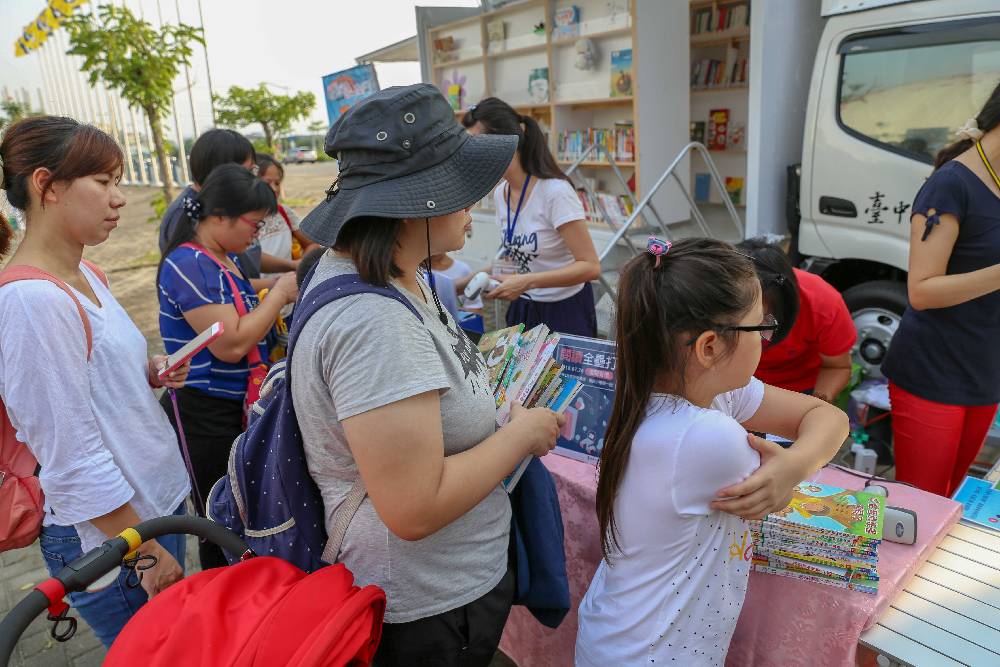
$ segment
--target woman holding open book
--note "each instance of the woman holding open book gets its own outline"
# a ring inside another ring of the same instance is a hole
[[[353,294],[321,305],[296,338],[288,371],[308,466],[324,500],[328,533],[333,533],[335,512],[359,480],[366,495],[346,531],[340,558],[361,585],[375,583],[387,592],[387,610],[375,665],[489,665],[498,643],[514,596],[514,578],[507,561],[512,508],[500,482],[528,455],[545,455],[554,445],[562,420],[548,409],[516,410],[507,426],[496,430],[494,397],[481,353],[440,305],[432,273],[423,281],[418,270],[431,256],[463,247],[469,208],[492,190],[512,159],[516,142],[511,136],[472,137],[456,123],[448,102],[434,86],[421,84],[382,90],[349,109],[328,132],[325,151],[339,160],[340,173],[323,201],[301,223],[306,235],[333,250],[324,254],[303,287],[303,303],[326,292],[323,286],[348,275]]]
[[[508,104],[497,98],[488,98],[469,109],[461,121],[470,134],[513,135],[519,139],[515,156],[504,174],[504,179],[493,193],[498,225],[501,232],[502,257],[492,265],[493,277],[502,284],[488,294],[490,298],[511,301],[505,318],[508,326],[523,323],[527,330],[543,322],[554,332],[594,337],[597,332],[594,296],[590,282],[600,277],[600,261],[586,225],[584,209],[575,190],[550,153],[544,133],[532,117],[519,114]]]

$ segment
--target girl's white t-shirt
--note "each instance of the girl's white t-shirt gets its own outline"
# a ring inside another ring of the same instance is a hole
[[[292,260],[293,230],[298,230],[300,223],[298,216],[290,208],[278,205],[288,216],[288,221],[283,217],[280,210],[264,218],[264,224],[258,235],[258,239],[263,253],[283,259]],[[262,278],[279,277],[281,273],[261,274]]]
[[[574,262],[575,258],[557,230],[561,226],[570,222],[585,219],[585,211],[576,191],[568,181],[561,179],[533,179],[534,185],[521,207],[509,246],[505,237],[507,225],[506,180],[501,181],[493,193],[502,246],[508,246],[509,259],[516,267],[519,273],[535,273],[562,268]],[[526,295],[533,300],[541,302],[556,302],[572,297],[583,289],[583,283],[567,287],[538,288],[527,291]],[[510,215],[512,222],[517,209],[516,198],[518,193],[512,193],[512,209]]]
[[[78,531],[83,552],[100,545],[107,537],[89,521],[129,502],[142,520],[172,514],[189,493],[190,487],[174,431],[147,382],[147,346],[144,337],[104,284],[88,269],[80,265],[102,307],[76,292],[89,320],[93,337],[92,356],[88,364],[83,324],[73,301],[57,286],[42,280],[18,281],[0,289],[0,392],[19,440],[26,443],[41,466],[40,481],[45,497],[45,525],[73,525]]]
[[[438,272],[456,281],[472,274],[472,270],[468,264],[461,260],[452,258],[452,264],[448,269]],[[468,299],[459,291],[458,299],[464,309],[483,309],[484,305],[481,296],[473,300]]]
[[[627,466],[614,506],[620,551],[610,565],[603,559],[580,606],[575,665],[601,667],[612,665],[723,665],[745,595],[752,555],[752,543],[746,520],[708,508],[717,491],[750,475],[760,465],[759,454],[749,446],[745,429],[740,425],[754,415],[763,401],[764,385],[755,378],[745,387],[716,397],[711,410],[699,408],[676,396],[655,395],[634,438]]]

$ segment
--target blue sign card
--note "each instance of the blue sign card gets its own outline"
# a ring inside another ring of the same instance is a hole
[[[993,485],[987,480],[970,477],[967,477],[952,498],[963,505],[963,519],[995,531],[1000,531],[1000,483]]]
[[[370,95],[380,90],[373,64],[366,64],[330,74],[323,77],[322,82],[330,126],[345,112],[353,105]]]
[[[616,347],[613,341],[562,334],[555,351],[555,359],[563,366],[562,377],[580,380],[583,387],[565,411],[567,420],[558,440],[555,452],[567,457],[595,464],[599,459],[612,409],[615,385]]]

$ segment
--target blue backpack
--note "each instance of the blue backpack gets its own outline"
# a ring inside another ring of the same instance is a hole
[[[287,359],[273,367],[262,387],[261,398],[252,408],[247,430],[234,441],[229,458],[228,473],[213,486],[206,503],[209,518],[237,533],[257,555],[280,557],[309,573],[336,561],[348,526],[365,497],[366,492],[359,476],[344,501],[335,510],[333,534],[327,535],[323,499],[308,470],[300,431],[292,399],[290,371],[296,340],[311,316],[324,306],[338,299],[364,293],[376,294],[399,301],[423,323],[422,318],[410,301],[394,288],[382,288],[363,282],[357,273],[329,278],[306,294],[304,283],[288,338]],[[242,555],[226,553],[231,564]]]

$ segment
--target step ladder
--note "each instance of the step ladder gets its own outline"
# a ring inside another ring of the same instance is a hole
[[[592,201],[596,202],[600,217],[613,233],[606,245],[598,251],[602,275],[597,279],[598,287],[595,291],[595,301],[599,302],[607,296],[613,302],[616,297],[618,272],[628,260],[645,250],[647,236],[655,235],[669,241],[676,240],[669,228],[693,221],[702,236],[715,238],[701,209],[677,173],[679,166],[689,154],[699,153],[705,161],[712,179],[720,193],[726,194],[725,184],[707,148],[701,142],[690,142],[682,149],[641,200],[637,202],[613,157],[604,146],[595,144],[587,148],[565,172],[572,180],[582,163],[593,157],[607,162],[632,204],[632,212],[622,225],[615,224],[585,179],[577,179]],[[692,218],[665,223],[652,201],[654,196],[672,178],[689,204]],[[722,196],[725,210],[740,239],[744,238],[744,227],[729,196]],[[656,223],[652,226],[647,217],[647,211]]]

